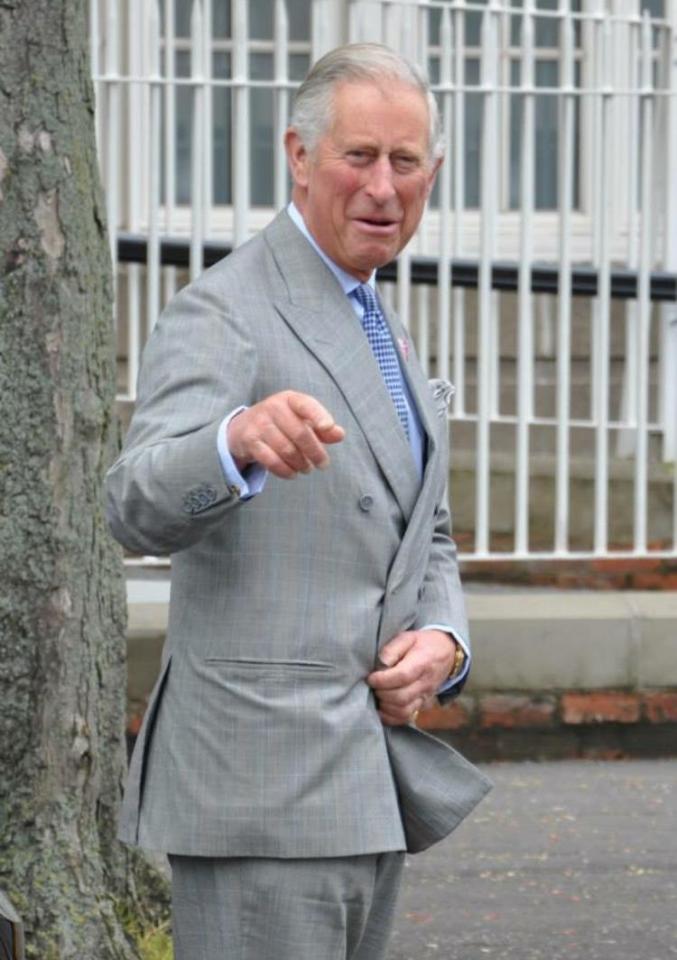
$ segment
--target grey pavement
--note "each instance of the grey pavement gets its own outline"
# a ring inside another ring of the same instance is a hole
[[[408,859],[397,922],[388,960],[672,960],[677,954],[677,760],[634,760],[609,762],[573,761],[483,765],[496,784],[492,793],[451,837],[431,850]]]

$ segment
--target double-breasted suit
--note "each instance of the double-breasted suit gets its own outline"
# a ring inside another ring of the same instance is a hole
[[[422,848],[449,832],[489,788],[485,777],[447,747],[411,727],[384,728],[365,677],[376,667],[378,648],[402,631],[442,623],[466,638],[467,628],[446,504],[447,428],[445,402],[435,398],[397,318],[388,318],[403,355],[402,366],[426,436],[426,466],[421,480],[393,405],[359,321],[334,276],[284,212],[261,233],[179,293],[157,324],[145,353],[136,410],[122,454],[109,473],[109,519],[116,538],[135,552],[173,555],[169,626],[162,667],[132,759],[120,830],[122,840],[175,853],[210,856],[323,857]],[[346,431],[345,441],[330,448],[330,468],[291,481],[269,476],[263,493],[245,502],[226,480],[217,451],[217,433],[226,413],[288,388],[313,395]]]

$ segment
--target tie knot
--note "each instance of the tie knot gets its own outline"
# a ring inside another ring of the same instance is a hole
[[[373,289],[367,284],[362,284],[354,289],[354,295],[363,308],[366,313],[380,313],[380,309],[376,295]]]

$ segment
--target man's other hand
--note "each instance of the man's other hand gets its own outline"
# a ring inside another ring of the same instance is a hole
[[[398,635],[381,649],[379,658],[385,667],[368,674],[367,681],[374,691],[382,721],[387,725],[401,725],[410,721],[417,711],[433,698],[439,688],[448,677],[453,666],[456,646],[451,636],[443,631],[429,629],[416,631],[407,631]]]
[[[255,461],[279,478],[289,479],[317,468],[324,469],[330,464],[325,446],[343,441],[345,432],[334,420],[330,413],[313,397],[299,392],[288,390],[270,396],[233,417],[228,426],[227,437],[228,448],[238,469],[242,470]]]

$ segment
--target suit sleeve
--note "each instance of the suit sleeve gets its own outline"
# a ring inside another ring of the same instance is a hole
[[[431,623],[447,630],[464,647],[470,663],[471,651],[468,625],[457,559],[457,550],[452,534],[447,482],[449,466],[449,432],[447,416],[448,393],[439,398],[433,393],[436,403],[436,422],[441,422],[439,431],[441,466],[441,495],[436,503],[432,525],[431,542],[427,565],[419,595],[415,628],[420,630]],[[467,669],[462,677],[452,685],[450,692],[459,693],[467,676]]]
[[[440,507],[436,517],[429,559],[422,587],[416,618],[415,629],[421,629],[430,624],[443,625],[462,646],[468,657],[468,668],[471,660],[471,650],[468,625],[458,567],[456,545],[451,536],[449,507],[446,499]],[[441,701],[453,698],[460,693],[468,677],[469,668],[450,685],[443,685],[437,696]]]
[[[457,636],[464,640],[464,644],[469,650],[468,635],[468,626],[458,567],[456,545],[451,535],[449,509],[446,498],[439,506],[436,515],[427,567],[424,577],[417,610],[415,629],[420,629],[427,624],[444,624]]]
[[[181,550],[199,540],[241,502],[238,487],[225,479],[217,448],[217,436],[226,412],[251,401],[256,375],[256,355],[243,319],[238,317],[203,280],[184,289],[169,305],[152,333],[144,354],[136,408],[121,455],[107,475],[107,515],[113,535],[132,552],[162,555]]]

